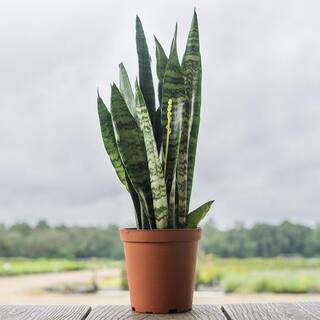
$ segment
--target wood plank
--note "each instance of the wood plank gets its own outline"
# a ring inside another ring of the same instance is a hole
[[[130,306],[122,306],[98,306],[93,308],[88,317],[87,320],[121,320],[125,319],[136,320],[166,320],[170,319],[185,320],[195,320],[199,319],[214,320],[226,320],[219,306],[211,305],[198,305],[194,306],[191,312],[176,314],[161,315],[151,314],[142,314],[136,313],[131,310]]]
[[[49,306],[40,305],[42,306],[14,305],[0,305],[0,319],[3,320],[85,320],[91,308],[87,306],[57,306],[53,305]]]
[[[306,305],[304,310],[300,305],[294,303],[268,303],[264,304],[238,304],[226,305],[222,307],[222,309],[228,320],[256,320],[260,319],[267,320],[315,320],[315,319],[319,320],[320,318],[316,316],[316,313],[308,312],[304,311],[307,307]],[[316,310],[319,310],[320,304],[318,303],[311,306]]]
[[[311,315],[316,319],[320,320],[320,302],[302,302],[298,303],[298,306],[307,313]]]

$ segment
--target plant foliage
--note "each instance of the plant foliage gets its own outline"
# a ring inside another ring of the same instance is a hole
[[[137,229],[196,228],[209,209],[214,201],[210,201],[189,213],[190,202],[195,162],[200,119],[201,95],[201,62],[197,14],[194,12],[190,31],[188,36],[185,53],[181,64],[177,52],[177,26],[176,26],[168,57],[159,41],[155,37],[156,53],[156,66],[158,82],[158,106],[157,108],[153,81],[150,55],[144,31],[140,18],[136,16],[136,40],[139,70],[139,78],[136,82],[133,90],[126,70],[123,64],[119,64],[119,89],[115,83],[111,87],[110,113],[98,92],[98,110],[102,136],[105,147],[114,168],[120,180],[130,194],[135,208]]]

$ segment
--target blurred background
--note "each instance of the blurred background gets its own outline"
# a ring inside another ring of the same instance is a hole
[[[116,1],[38,1],[0,0],[0,151],[0,303],[129,303],[121,244],[118,238],[118,226],[134,226],[134,216],[130,198],[118,180],[102,145],[96,107],[96,87],[106,102],[110,100],[110,83],[118,81],[118,64],[123,61],[132,81],[138,73],[135,43],[135,15],[140,14],[154,63],[155,58],[154,33],[168,52],[176,22],[178,22],[178,46],[181,59],[195,6],[199,17],[203,71],[202,118],[191,207],[196,207],[207,200],[216,199],[215,205],[203,225],[196,284],[196,303],[264,301],[320,300],[320,144],[320,40],[319,0],[272,0],[261,2],[252,0],[180,1]]]

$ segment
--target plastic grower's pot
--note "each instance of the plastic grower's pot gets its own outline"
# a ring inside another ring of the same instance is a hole
[[[201,229],[176,229],[152,230],[120,229],[120,237],[124,245],[124,249],[132,310],[143,313],[168,313],[185,312],[191,310],[192,306],[197,248],[197,243],[201,236]]]

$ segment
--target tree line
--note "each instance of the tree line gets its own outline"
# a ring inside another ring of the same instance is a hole
[[[236,257],[240,258],[251,257],[261,257],[290,256],[298,255],[308,257],[313,257],[320,256],[320,225],[313,227],[293,223],[285,221],[278,225],[262,224],[256,224],[250,228],[246,228],[243,224],[237,224],[232,228],[228,230],[219,230],[211,220],[204,227],[204,235],[201,247],[204,252],[214,254],[223,257]]]
[[[118,226],[114,225],[103,227],[71,227],[63,225],[57,226],[50,226],[44,221],[40,221],[35,227],[25,223],[17,223],[11,226],[0,225],[0,257],[20,257],[37,258],[41,257],[56,258],[82,258],[97,257],[115,259],[123,259],[122,245],[119,239]],[[202,241],[200,243],[200,251],[206,254],[212,254],[223,257],[236,257],[240,258],[253,257],[272,257],[282,255],[298,255],[308,257],[320,256],[320,225],[311,227],[286,221],[278,225],[264,224],[257,224],[249,228],[241,224],[237,224],[232,228],[225,230],[219,229],[211,219],[203,227]]]

